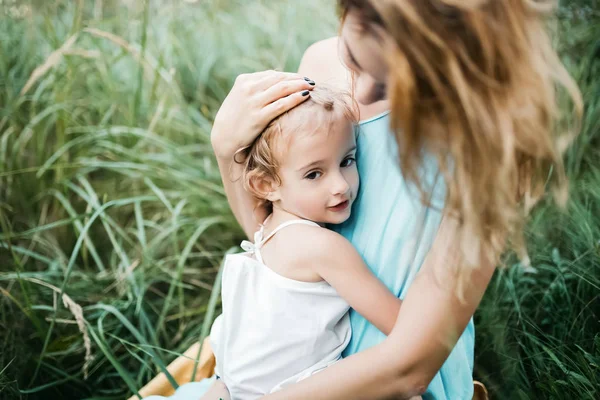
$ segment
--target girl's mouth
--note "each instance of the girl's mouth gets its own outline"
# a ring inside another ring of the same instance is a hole
[[[343,211],[347,209],[349,205],[349,201],[347,200],[344,201],[334,206],[328,208],[332,211],[337,212]]]

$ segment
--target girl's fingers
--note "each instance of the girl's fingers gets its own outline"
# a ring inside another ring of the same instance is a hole
[[[300,92],[296,92],[285,97],[279,99],[269,104],[262,109],[263,117],[265,120],[270,121],[277,117],[283,113],[291,109],[306,100],[310,97],[310,90],[304,90]]]
[[[282,80],[267,88],[262,93],[258,91],[257,97],[259,104],[266,106],[288,96],[298,92],[302,92],[306,90],[312,90],[314,87],[314,82],[301,79],[296,79],[292,80]]]

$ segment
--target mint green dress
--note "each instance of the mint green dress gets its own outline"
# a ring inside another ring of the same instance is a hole
[[[430,247],[439,227],[444,196],[444,185],[433,162],[428,162],[421,171],[421,176],[431,190],[431,207],[422,206],[417,190],[406,183],[400,172],[397,153],[397,146],[389,127],[389,112],[360,123],[358,127],[357,154],[357,165],[361,182],[358,196],[353,206],[351,218],[343,224],[332,228],[348,239],[355,247],[371,270],[394,293],[400,298],[404,298]],[[446,362],[429,386],[423,399],[450,400],[471,399],[473,394],[472,374],[474,351],[474,324],[471,320]],[[345,357],[382,342],[386,336],[359,314],[351,310],[352,338],[344,353]]]

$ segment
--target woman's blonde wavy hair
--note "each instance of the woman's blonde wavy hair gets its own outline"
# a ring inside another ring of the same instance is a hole
[[[245,189],[253,196],[256,202],[256,208],[265,208],[268,214],[272,212],[272,205],[267,199],[267,194],[260,183],[268,180],[279,186],[282,182],[278,172],[283,158],[286,154],[291,139],[310,134],[327,134],[329,129],[330,125],[341,118],[356,123],[357,108],[349,93],[324,84],[319,84],[310,93],[310,97],[299,105],[284,113],[272,121],[250,146],[239,150],[235,153],[234,162],[244,165],[241,178]]]
[[[571,98],[578,119],[583,107],[578,88],[566,71],[552,46],[544,17],[553,10],[553,2],[527,0],[338,0],[342,19],[350,12],[356,12],[366,33],[377,35],[383,31],[389,75],[387,88],[392,110],[391,123],[397,139],[401,171],[408,180],[414,183],[426,194],[418,174],[426,154],[435,155],[447,187],[446,211],[460,222],[461,246],[466,264],[475,267],[482,255],[494,260],[506,248],[506,238],[523,259],[527,259],[522,232],[524,220],[530,208],[542,195],[547,182],[551,183],[560,205],[566,202],[567,185],[562,156],[574,133],[561,132],[556,90],[565,90]]]

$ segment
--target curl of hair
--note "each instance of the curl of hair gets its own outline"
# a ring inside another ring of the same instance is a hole
[[[552,9],[553,2],[539,0],[338,0],[343,19],[349,11],[357,12],[364,29],[384,40],[389,68],[388,93],[392,109],[391,123],[397,139],[402,174],[420,188],[425,199],[426,191],[418,176],[426,154],[435,156],[447,187],[445,208],[448,214],[456,216],[460,224],[460,241],[465,265],[475,267],[482,257],[496,260],[508,242],[526,260],[526,255],[522,229],[528,211],[544,192],[546,182],[550,182],[559,205],[566,203],[567,181],[561,156],[577,130],[568,133],[561,122],[557,90],[565,90],[573,102],[576,119],[580,118],[583,106],[578,88],[566,71],[552,46],[544,18]]]
[[[276,146],[280,128],[275,119],[267,127],[257,138],[251,146],[238,150],[233,158],[235,162],[243,165],[242,176],[243,188],[252,195],[256,202],[256,208],[266,208],[268,213],[272,212],[272,205],[266,198],[268,194],[264,192],[258,182],[269,179],[276,184],[280,184],[281,180],[277,172],[279,168],[279,164],[276,155]]]

